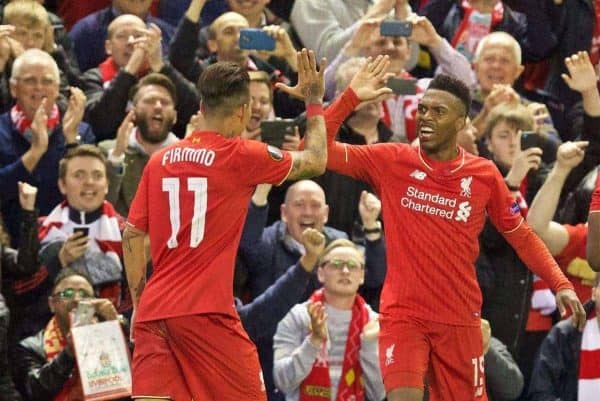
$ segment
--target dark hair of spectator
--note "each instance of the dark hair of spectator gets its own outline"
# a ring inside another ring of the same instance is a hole
[[[198,82],[198,89],[202,103],[203,111],[206,115],[218,115],[226,117],[232,115],[236,109],[250,101],[249,86],[250,79],[247,71],[242,67],[237,64],[230,62],[218,62],[208,67],[201,75]]]
[[[444,91],[450,93],[459,99],[463,104],[465,108],[465,114],[468,114],[471,104],[471,97],[469,89],[461,80],[452,77],[444,74],[438,74],[431,82],[427,89],[434,89]]]
[[[70,267],[66,267],[61,269],[57,275],[54,280],[52,292],[53,293],[56,287],[64,280],[70,277],[75,276],[82,276],[93,288],[93,284],[91,278],[85,273],[74,269]]]
[[[59,163],[59,179],[64,180],[67,172],[68,162],[74,158],[79,157],[88,157],[95,158],[99,160],[106,166],[106,158],[102,152],[99,148],[93,145],[84,144],[76,147],[68,152]]]
[[[595,278],[594,283],[594,287],[596,287],[600,286],[600,273],[597,272]],[[599,302],[600,302],[600,301],[596,301]]]
[[[172,99],[173,104],[177,105],[177,97],[176,88],[173,82],[168,77],[163,74],[159,73],[150,73],[145,76],[131,89],[129,98],[135,103],[135,98],[141,89],[146,86],[153,85],[162,87],[168,91]]]

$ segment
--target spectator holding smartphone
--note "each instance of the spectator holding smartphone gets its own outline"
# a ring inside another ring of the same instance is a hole
[[[125,321],[118,313],[110,300],[103,298],[96,298],[91,279],[83,273],[70,268],[65,268],[56,277],[48,302],[52,316],[46,327],[36,334],[23,340],[17,347],[15,364],[18,376],[22,383],[26,396],[30,399],[38,401],[51,401],[59,399],[67,399],[72,400],[83,399],[83,395],[70,332],[70,315],[82,300],[88,302],[94,307],[94,321],[118,320],[125,326]]]
[[[59,164],[59,188],[66,199],[55,207],[43,222],[40,231],[42,248],[40,254],[41,260],[54,271],[59,271],[63,268],[70,267],[83,272],[90,278],[94,286],[102,297],[111,299],[117,307],[127,308],[127,304],[121,304],[121,282],[124,277],[122,262],[121,229],[122,218],[116,212],[113,207],[105,198],[108,191],[108,182],[106,170],[106,160],[99,148],[91,145],[82,145],[72,150]],[[87,236],[84,229],[77,231],[78,227],[87,229]]]

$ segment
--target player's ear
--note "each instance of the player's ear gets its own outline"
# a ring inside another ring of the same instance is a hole
[[[466,127],[466,116],[462,117],[459,117],[455,122],[455,126],[456,132],[458,132],[462,130]]]

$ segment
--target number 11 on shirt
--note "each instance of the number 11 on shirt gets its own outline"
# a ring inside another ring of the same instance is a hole
[[[205,222],[207,207],[207,178],[203,177],[187,177],[187,191],[193,192],[194,196],[192,220],[190,238],[190,248],[196,248],[204,238]],[[181,227],[180,208],[179,193],[180,195],[180,178],[176,177],[166,177],[162,179],[162,191],[168,193],[170,210],[169,216],[171,227],[171,234],[167,244],[168,248],[172,249],[178,246],[177,236]]]

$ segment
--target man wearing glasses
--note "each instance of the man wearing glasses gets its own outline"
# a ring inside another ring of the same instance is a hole
[[[312,294],[308,302],[296,305],[279,324],[274,339],[274,378],[276,386],[285,393],[287,401],[314,399],[321,397],[339,400],[361,399],[382,400],[385,394],[379,366],[377,340],[379,332],[378,317],[357,293],[359,287],[364,281],[364,257],[357,246],[349,240],[339,239],[330,243],[323,252],[318,263],[318,278],[323,287]]]
[[[95,312],[95,317],[98,321],[115,320],[121,319],[110,300],[102,298],[95,298],[93,288],[90,279],[84,275],[70,268],[63,268],[56,278],[54,287],[48,300],[50,309],[53,315],[46,327],[37,334],[21,341],[16,350],[16,377],[25,382],[20,384],[25,391],[27,399],[42,401],[49,400],[83,400],[83,395],[77,369],[70,332],[70,312],[74,310],[80,301],[84,300],[93,305]]]

